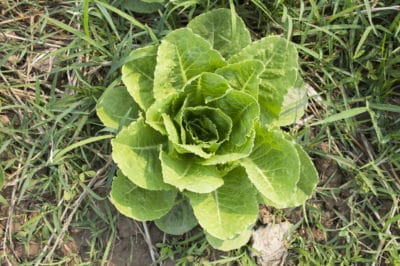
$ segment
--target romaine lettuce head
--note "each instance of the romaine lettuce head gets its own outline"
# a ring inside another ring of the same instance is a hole
[[[184,28],[172,31],[157,45],[151,45],[132,51],[129,62],[122,67],[122,80],[126,87],[108,88],[97,105],[98,115],[104,124],[119,131],[112,141],[112,157],[120,169],[112,185],[111,200],[120,212],[127,216],[143,221],[154,220],[159,228],[169,233],[182,234],[198,224],[205,230],[209,242],[216,248],[227,250],[237,248],[246,243],[250,236],[251,228],[257,219],[259,202],[279,208],[285,208],[300,205],[310,196],[317,182],[318,176],[311,160],[301,147],[279,128],[291,124],[303,115],[306,104],[305,89],[300,76],[296,49],[293,44],[278,36],[269,36],[251,43],[250,35],[241,18],[228,9],[217,9],[196,17]]]

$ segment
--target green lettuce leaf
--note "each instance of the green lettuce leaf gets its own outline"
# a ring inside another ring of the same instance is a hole
[[[118,210],[120,212],[126,216],[141,221],[148,221],[160,218],[168,213],[174,205],[177,192],[175,189],[171,190],[155,191],[140,188],[134,184],[125,176],[120,172],[118,172],[117,176],[114,178],[110,195],[110,200]]]
[[[232,133],[229,134],[230,137],[228,143],[238,146],[242,145],[251,134],[251,132],[254,127],[254,123],[258,118],[259,112],[259,108],[257,102],[253,97],[246,93],[240,91],[234,90],[229,90],[224,96],[212,101],[209,105],[219,109],[231,119],[232,124],[236,126],[232,129]]]
[[[220,97],[224,95],[231,88],[227,80],[220,75],[213,73],[206,72],[201,74],[198,78],[194,80],[185,87],[185,92],[188,96],[187,105],[190,106],[202,105],[206,104],[210,101]]]
[[[192,153],[203,158],[210,158],[221,144],[229,138],[232,128],[232,119],[219,109],[207,106],[198,106],[196,107],[183,107],[177,115],[176,125],[168,115],[163,115],[165,128],[166,127],[170,141],[174,143],[176,151],[180,153]],[[179,130],[181,134],[177,134]]]
[[[228,139],[232,129],[232,124],[233,122],[229,116],[221,109],[208,106],[198,106],[194,107],[189,107],[183,108],[183,115],[182,124],[181,128],[184,129],[187,134],[186,143],[191,144],[213,143],[217,143],[222,142]]]
[[[262,61],[264,64],[265,68],[264,72],[260,75],[261,81],[259,90],[258,101],[260,105],[260,119],[261,125],[266,125],[274,120],[278,119],[284,98],[290,88],[295,87],[296,81],[298,78],[298,68],[299,70],[297,51],[294,45],[285,39],[275,36],[269,36],[254,42],[249,45],[232,57],[229,61],[229,63],[235,63],[251,59],[256,59]]]
[[[137,118],[138,114],[139,107],[133,100],[130,96],[125,87],[117,87],[115,88],[111,87],[107,88],[100,98],[96,106],[96,111],[97,115],[105,126],[112,128],[117,129],[121,126],[128,125],[132,122]]]
[[[164,121],[163,114],[174,114],[179,112],[183,105],[185,99],[185,95],[182,93],[173,93],[164,98],[161,98],[155,101],[146,112],[146,123],[150,125],[154,129],[161,133],[161,134],[165,135],[167,134],[167,130],[165,127]]]
[[[299,156],[300,162],[300,178],[297,184],[297,189],[291,197],[290,204],[291,206],[295,206],[302,205],[307,199],[311,197],[312,193],[316,186],[318,181],[318,174],[310,158],[300,145],[295,143],[294,145]]]
[[[256,197],[256,191],[249,181],[243,168],[237,167],[224,177],[224,185],[212,192],[207,194],[200,194],[188,192],[186,193],[193,207],[194,213],[200,224],[210,235],[223,240],[231,239],[245,230],[251,225],[255,223],[258,213],[258,205]]]
[[[241,247],[247,243],[252,235],[253,229],[252,231],[252,227],[249,227],[241,233],[232,238],[233,239],[224,240],[214,237],[206,232],[206,238],[213,248],[224,251],[228,251],[240,248]]]
[[[307,96],[306,89],[301,78],[296,82],[295,87],[289,89],[287,93],[284,98],[278,120],[272,123],[278,126],[286,126],[294,123],[300,119],[305,113],[305,110],[307,106]]]
[[[211,48],[209,43],[199,36],[195,34],[188,28],[182,28],[169,33],[163,40],[158,48],[157,63],[154,74],[154,95],[156,99],[161,99],[172,93],[183,90],[185,85],[193,78],[205,72],[212,72],[216,69],[226,65],[225,61],[219,53]]]
[[[164,216],[159,219],[154,221],[157,227],[166,233],[174,235],[181,235],[189,231],[195,227],[198,223],[193,213],[193,210],[188,200],[183,200],[176,205],[169,211],[167,215]]]
[[[229,139],[220,146],[215,155],[202,162],[203,165],[212,164],[223,163],[237,160],[248,155],[251,151],[255,134],[254,125],[259,116],[259,107],[255,99],[248,94],[241,91],[234,90],[230,90],[223,96],[209,103],[210,105],[220,109],[227,115],[230,117],[234,126],[230,135]]]
[[[193,32],[199,35],[211,43],[212,47],[217,50],[226,58],[228,58],[235,54],[248,45],[251,41],[250,34],[241,18],[235,14],[232,17],[232,11],[225,9],[215,9],[215,10],[202,14],[191,20],[187,27],[193,30]]]
[[[137,49],[131,52],[129,56],[131,60],[122,67],[122,79],[128,91],[133,98],[136,102],[143,110],[147,110],[151,104],[155,101],[153,94],[154,72],[156,64],[157,46],[155,45],[151,45],[141,48]]]
[[[150,127],[145,124],[144,120],[141,116],[137,121],[132,123],[129,127],[123,128],[111,142],[113,151],[112,152],[112,157],[124,175],[128,177],[131,182],[142,188],[152,190],[171,189],[171,186],[163,182],[161,167],[161,163],[158,157],[161,147],[167,143],[166,138]]]
[[[226,79],[231,87],[238,90],[248,93],[256,99],[258,99],[259,84],[260,82],[259,76],[264,70],[264,66],[262,62],[258,60],[248,60],[237,63],[231,64],[224,67],[217,69],[215,73],[218,74]]]
[[[282,133],[278,132],[270,131],[261,128],[257,128],[256,137],[253,150],[249,157],[240,160],[240,164],[245,168],[249,178],[254,185],[266,200],[266,203],[278,208],[283,208],[290,207],[290,197],[296,190],[296,186],[300,177],[300,160],[296,149],[293,143],[285,139]]]
[[[186,190],[198,193],[208,193],[213,191],[222,186],[224,182],[220,172],[215,166],[203,166],[196,163],[192,156],[188,156],[180,155],[175,153],[171,154],[161,151],[160,158],[162,165],[162,171],[165,182],[172,185],[182,191]]]

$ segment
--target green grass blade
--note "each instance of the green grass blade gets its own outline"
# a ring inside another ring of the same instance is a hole
[[[354,53],[353,59],[355,60],[356,59],[364,53],[364,51],[363,50],[360,54],[359,52],[361,48],[364,44],[371,30],[373,29],[372,26],[370,26],[366,28],[358,43],[358,44]]]
[[[90,0],[84,0],[83,15],[83,23],[85,35],[88,37],[90,37],[89,22],[89,4]]]
[[[110,26],[112,30],[117,37],[120,42],[121,38],[114,23],[112,18],[108,12],[106,8],[101,5],[98,5],[98,7],[100,11],[103,15],[106,20]]]
[[[355,108],[343,111],[337,114],[332,115],[320,121],[316,122],[311,125],[312,126],[330,123],[340,120],[347,119],[355,116],[368,111],[368,108],[366,107],[357,107],[359,108]]]
[[[57,163],[61,160],[63,155],[74,149],[88,144],[94,142],[107,139],[114,137],[114,135],[108,134],[109,135],[105,135],[94,137],[93,137],[80,141],[69,146],[68,147],[61,150],[55,154],[54,158],[52,158],[52,163],[56,164]]]
[[[71,26],[65,24],[57,20],[51,18],[47,18],[49,22],[62,29],[71,33],[76,36],[85,41],[89,44],[105,54],[111,57],[112,56],[109,51],[108,51],[96,41],[92,39],[80,31],[71,27]]]
[[[2,67],[8,59],[12,56],[18,51],[22,48],[19,46],[17,46],[15,47],[7,54],[2,58],[0,60],[0,67]]]
[[[381,104],[373,103],[369,103],[369,107],[371,107],[373,109],[379,110],[383,111],[394,112],[400,113],[400,106],[388,104]]]
[[[104,2],[98,1],[99,0],[94,0],[94,1],[98,6],[102,6],[111,11],[124,18],[129,21],[134,25],[139,28],[143,30],[146,30],[146,26],[131,16],[117,8],[110,5]]]
[[[368,18],[369,21],[371,26],[372,26],[372,30],[373,29],[375,34],[377,34],[376,30],[373,23],[372,16],[372,10],[370,5],[369,0],[364,0],[364,4],[367,12]]]
[[[0,203],[1,203],[6,206],[10,206],[9,205],[6,199],[0,194]]]
[[[0,164],[0,191],[4,183],[5,177],[4,170]]]

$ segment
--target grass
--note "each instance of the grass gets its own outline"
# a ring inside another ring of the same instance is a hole
[[[106,87],[120,85],[119,70],[130,50],[157,41],[170,30],[183,26],[193,17],[207,10],[223,6],[229,7],[229,1],[176,1],[157,13],[140,15],[119,9],[118,1],[57,1],[45,4],[38,1],[5,0],[0,5],[0,164],[4,175],[4,184],[0,193],[8,203],[0,202],[0,261],[6,265],[68,264],[73,265],[105,264],[114,261],[123,242],[130,251],[130,260],[134,263],[140,249],[159,257],[159,263],[172,258],[179,264],[230,264],[252,265],[253,261],[248,254],[248,248],[222,255],[212,251],[201,234],[188,235],[183,238],[153,237],[153,244],[140,248],[147,230],[153,230],[152,225],[127,221],[116,213],[107,198],[115,168],[110,157],[109,132],[100,125],[95,113],[96,101]],[[400,192],[400,16],[395,1],[300,1],[293,3],[253,1],[235,1],[235,8],[251,30],[255,39],[271,33],[283,35],[297,44],[304,79],[310,86],[310,105],[304,122],[289,129],[314,159],[321,179],[315,194],[302,208],[272,212],[280,219],[292,221],[296,227],[290,242],[287,265],[400,265],[399,241],[400,230],[399,196]],[[124,236],[124,227],[128,225],[140,233]]]

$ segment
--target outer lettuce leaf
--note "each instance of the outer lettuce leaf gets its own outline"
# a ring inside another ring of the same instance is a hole
[[[224,177],[224,185],[211,193],[206,194],[186,193],[193,207],[194,213],[200,224],[210,235],[223,240],[231,239],[245,230],[256,221],[258,213],[258,207],[255,189],[249,181],[243,168],[237,167]]]
[[[208,193],[213,191],[222,186],[224,182],[220,172],[215,166],[203,166],[195,163],[192,156],[186,156],[173,153],[171,154],[161,151],[160,158],[162,165],[162,171],[165,182],[174,186],[181,190],[186,190],[198,193]]]
[[[213,247],[216,249],[224,251],[228,251],[240,248],[241,247],[247,243],[252,235],[253,229],[252,231],[252,227],[249,227],[249,228],[245,230],[240,234],[235,236],[234,238],[226,240],[222,240],[214,237],[206,232],[206,238],[207,240],[211,245]]]
[[[261,80],[258,101],[260,105],[260,119],[261,125],[264,125],[278,119],[280,113],[283,100],[289,89],[295,87],[296,80],[298,79],[298,69],[297,52],[295,46],[291,43],[284,39],[276,36],[269,36],[254,42],[249,45],[231,58],[230,57],[229,63],[235,63],[251,59],[261,60],[264,64],[265,68],[264,72],[260,76]]]
[[[97,104],[96,109],[97,114],[100,119],[105,126],[112,128],[117,129],[121,126],[128,125],[132,122],[137,118],[138,114],[139,107],[133,100],[130,96],[125,87],[118,87],[114,88],[110,87],[103,93]]]
[[[259,84],[260,82],[259,76],[264,70],[264,66],[262,62],[258,60],[249,60],[245,61],[242,61],[238,63],[230,64],[222,68],[217,69],[215,73],[220,75],[226,79],[231,87],[237,90],[245,92],[251,95],[256,99],[258,99]]]
[[[264,197],[267,203],[278,208],[285,208],[291,206],[290,199],[290,195],[296,192],[296,186],[300,177],[300,160],[296,149],[293,143],[286,140],[282,133],[278,132],[271,132],[261,128],[257,128],[256,137],[253,150],[249,157],[240,160],[240,164],[245,168],[249,178],[256,188]]]
[[[188,200],[183,200],[173,207],[168,213],[168,214],[155,221],[156,226],[163,231],[169,234],[176,235],[181,235],[189,231],[195,227],[198,223],[193,213],[193,210]]]
[[[211,44],[213,48],[219,51],[226,59],[238,52],[245,47],[251,42],[250,34],[241,18],[235,14],[232,17],[232,12],[227,9],[215,9],[215,10],[202,14],[193,19],[187,26],[192,29],[194,33],[198,34],[207,40]]]
[[[219,53],[211,48],[209,43],[199,36],[195,34],[188,28],[182,28],[172,32],[165,37],[158,48],[157,63],[154,74],[155,78],[154,83],[154,94],[156,99],[161,99],[174,92],[183,90],[184,86],[194,77],[204,72],[212,72],[216,69],[226,65],[225,61]]]
[[[307,199],[311,197],[312,193],[316,186],[318,181],[318,174],[311,160],[308,155],[303,149],[300,145],[295,143],[294,145],[299,156],[300,162],[300,178],[297,184],[297,189],[295,193],[291,197],[291,201],[290,205],[295,206],[302,205]]]
[[[153,90],[154,76],[154,72],[156,64],[157,46],[152,45],[141,48],[135,50],[130,53],[129,58],[132,58],[132,60],[125,64],[122,68],[122,79],[129,92],[138,105],[145,111],[154,101]]]
[[[113,181],[110,196],[110,200],[121,213],[131,218],[141,221],[147,221],[157,219],[167,214],[174,204],[177,192],[175,189],[171,190],[153,191],[141,188],[132,183],[129,179],[119,172]]]
[[[152,190],[171,189],[171,186],[163,182],[161,167],[161,163],[158,157],[161,147],[167,143],[166,138],[144,123],[144,120],[141,116],[137,121],[132,123],[129,127],[122,129],[116,137],[111,142],[113,150],[111,155],[123,174],[127,176],[131,182],[142,188]]]
[[[276,126],[284,126],[289,125],[294,123],[298,120],[304,115],[307,104],[307,96],[306,89],[301,78],[300,77],[296,83],[295,87],[289,89],[287,93],[284,98],[278,120],[273,122]]]

